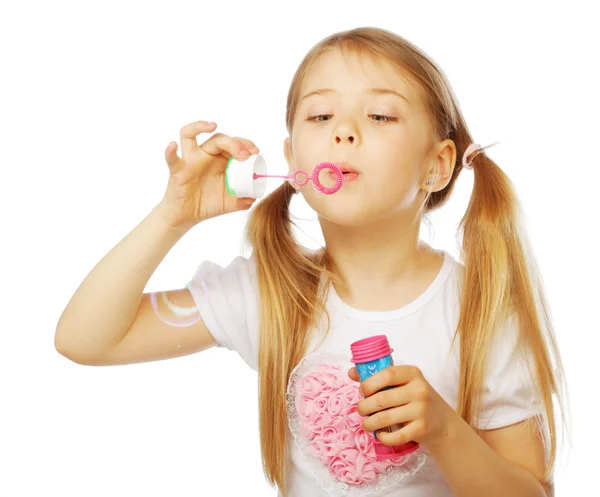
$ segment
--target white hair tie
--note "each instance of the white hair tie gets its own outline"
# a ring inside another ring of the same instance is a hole
[[[474,143],[468,146],[464,153],[462,159],[462,163],[464,169],[473,170],[472,163],[474,158],[487,148],[488,148],[500,142],[496,142],[483,148],[481,145]],[[467,157],[475,151],[477,151],[471,160],[467,162]]]

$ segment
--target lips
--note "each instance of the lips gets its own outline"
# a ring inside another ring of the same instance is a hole
[[[349,164],[344,162],[334,163],[337,167],[339,167],[343,174],[343,183],[345,184],[352,181],[356,180],[360,174],[353,166]],[[335,180],[335,175],[332,170],[329,175],[333,182]]]
[[[339,167],[342,172],[346,174],[350,173],[354,173],[358,174],[358,172],[354,167],[347,163],[343,162],[339,163],[335,163],[336,166]]]

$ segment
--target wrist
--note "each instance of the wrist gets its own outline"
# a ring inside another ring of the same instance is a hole
[[[179,238],[186,234],[190,230],[192,226],[187,227],[176,223],[169,214],[169,211],[161,201],[151,210],[151,216],[155,218],[161,229],[163,231],[170,236],[173,236]]]
[[[433,440],[425,445],[428,451],[433,458],[438,460],[443,458],[452,451],[455,451],[461,437],[461,433],[465,427],[470,428],[462,418],[454,410],[450,409],[451,411],[441,429],[441,433]]]

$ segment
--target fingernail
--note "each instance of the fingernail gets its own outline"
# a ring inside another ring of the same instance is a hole
[[[245,156],[249,155],[249,152],[246,150],[241,150],[239,153],[240,156]]]

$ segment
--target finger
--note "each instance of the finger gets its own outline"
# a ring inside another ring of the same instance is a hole
[[[400,429],[392,432],[388,432],[384,430],[377,431],[376,437],[383,445],[390,446],[394,446],[398,447],[398,450],[406,449],[407,450],[413,447],[415,429],[414,422],[409,422]],[[406,447],[401,447],[402,445],[406,445]]]
[[[201,145],[200,144],[200,149],[209,154],[214,156],[219,155],[223,155],[225,158],[234,157],[239,160],[243,161],[249,157],[250,153],[249,151],[243,143],[237,139],[221,133],[216,133]]]
[[[405,384],[415,378],[417,368],[413,366],[400,365],[386,368],[374,374],[364,381],[361,386],[363,391],[363,395],[367,397],[387,386],[397,386]]]
[[[367,397],[359,402],[357,406],[357,411],[363,416],[367,416],[382,410],[404,405],[411,401],[411,393],[407,387],[395,387],[390,389],[384,390]]]
[[[257,199],[253,198],[240,198],[226,194],[226,197],[224,201],[224,208],[225,212],[232,212],[246,210],[250,209],[253,206]]]
[[[176,172],[174,170],[178,163],[180,159],[177,153],[177,142],[170,142],[165,151],[165,159],[169,168],[172,172]]]
[[[355,367],[353,367],[348,371],[348,375],[352,380],[361,382],[360,381],[360,379],[359,375],[358,375]]]
[[[239,199],[239,205],[241,210],[246,210],[252,207],[256,201],[258,199],[252,198],[245,198],[243,199]]]
[[[182,153],[185,156],[191,157],[196,151],[198,147],[198,144],[195,137],[201,133],[206,133],[213,132],[216,128],[216,123],[204,121],[197,121],[184,126],[180,131],[180,138]]]
[[[235,136],[237,137],[233,137],[233,139],[237,140],[252,154],[257,154],[260,152],[259,149],[251,140],[239,137]]]
[[[403,424],[418,418],[418,412],[413,403],[412,403],[380,411],[365,418],[362,424],[365,431],[373,432],[397,424]]]

